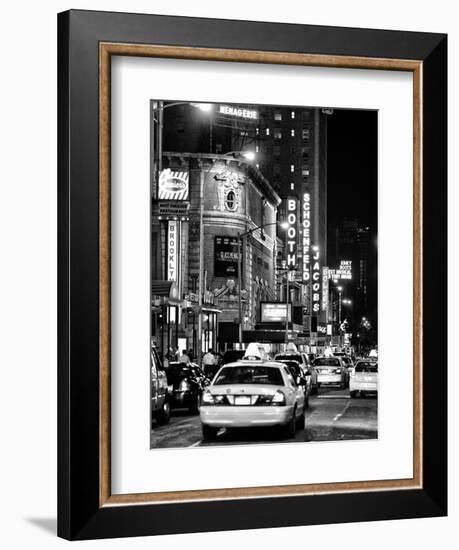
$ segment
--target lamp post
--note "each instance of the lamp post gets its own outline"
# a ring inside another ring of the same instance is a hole
[[[340,348],[342,345],[342,337],[341,320],[342,300],[342,292],[343,288],[340,286],[337,287],[338,293],[338,322],[339,338],[339,342]]]
[[[278,225],[284,229],[288,227],[288,224],[285,222],[279,222],[270,222],[256,227],[243,233],[238,233],[238,308],[239,312],[238,317],[238,334],[239,344],[242,348],[242,326],[243,322],[242,317],[242,295],[241,297],[242,289],[242,239],[253,233],[255,230],[262,229],[268,226]],[[288,318],[288,310],[287,312],[287,320]]]
[[[151,168],[152,190],[157,194],[158,188],[159,177],[162,170],[163,142],[164,116],[164,110],[173,107],[183,105],[189,105],[206,113],[210,113],[213,109],[213,105],[209,103],[190,103],[181,101],[164,104],[164,101],[150,101],[151,128],[150,130],[151,146],[150,148],[153,158],[156,157],[157,162],[152,161]],[[212,153],[212,117],[210,117],[210,153]],[[154,138],[155,134],[154,130],[155,122],[158,128],[156,140]]]
[[[341,325],[341,319],[342,301],[342,292],[343,288],[340,286],[337,287],[337,288],[339,296],[338,297],[338,323],[340,327]]]

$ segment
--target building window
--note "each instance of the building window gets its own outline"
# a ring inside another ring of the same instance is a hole
[[[273,171],[274,175],[280,175],[280,165],[279,163],[275,163],[273,167]]]
[[[226,196],[225,205],[228,210],[233,211],[236,209],[236,199],[234,191],[229,191]]]
[[[282,113],[280,112],[275,112],[274,116],[274,120],[279,121],[283,120],[282,119]]]
[[[304,165],[302,167],[302,176],[304,176],[305,177],[310,175],[310,172],[308,167]]]
[[[294,137],[295,135],[295,130],[293,129],[291,129],[291,137]]]
[[[292,173],[295,171],[295,166],[292,164],[291,163],[290,170]]]
[[[273,148],[273,154],[275,157],[279,157],[281,153],[281,149],[279,145],[275,145]]]
[[[291,111],[291,118],[294,119],[295,119],[295,111]]]
[[[275,139],[282,139],[282,133],[280,129],[276,128],[274,132],[274,135]]]
[[[257,126],[256,131],[256,135],[259,135],[259,129]]]
[[[295,186],[296,185],[292,182],[291,184],[290,182],[290,189],[293,190],[294,190]]]
[[[259,145],[256,145],[255,148],[255,152],[258,153],[259,153],[260,149]]]
[[[269,136],[270,134],[270,129],[268,128],[266,128],[266,135]]]
[[[303,129],[302,132],[302,136],[303,140],[309,140],[310,136],[310,130],[308,129]]]

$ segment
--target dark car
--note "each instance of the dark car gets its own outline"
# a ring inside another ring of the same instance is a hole
[[[201,395],[204,388],[209,384],[209,380],[197,364],[192,363],[188,364],[179,362],[171,362],[166,370],[169,387],[169,402],[171,408],[188,408],[192,414],[198,414],[201,400]]]
[[[298,362],[304,374],[308,380],[310,387],[310,394],[318,394],[318,376],[316,371],[312,366],[307,354],[303,352],[292,352],[288,351],[286,352],[281,352],[276,354],[274,358],[275,361],[288,361],[292,360]]]
[[[170,416],[170,405],[168,395],[168,379],[157,354],[156,350],[152,349],[151,356],[151,417],[159,424],[165,424],[169,422]]]
[[[287,366],[293,377],[295,381],[299,386],[303,387],[305,394],[305,408],[309,408],[309,397],[311,390],[310,375],[309,378],[309,382],[307,376],[309,368],[305,370],[307,371],[303,371],[299,363],[295,360],[282,360],[276,359],[277,362],[281,362]]]

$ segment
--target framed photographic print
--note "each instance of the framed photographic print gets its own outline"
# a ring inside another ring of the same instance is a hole
[[[59,14],[59,366],[59,517],[58,534],[68,540],[436,516],[446,515],[446,35],[102,12],[71,11]]]

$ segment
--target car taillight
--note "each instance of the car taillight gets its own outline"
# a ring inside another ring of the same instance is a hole
[[[337,374],[341,374],[341,372],[342,372],[340,368],[339,368],[335,370],[336,375]]]
[[[187,391],[190,389],[190,385],[188,381],[186,380],[182,380],[179,385],[179,391]]]
[[[212,405],[215,403],[214,398],[210,392],[211,391],[205,390],[202,394],[201,404],[204,405]]]
[[[272,405],[276,405],[277,406],[286,404],[286,399],[284,393],[279,390],[277,390],[273,396],[271,402]]]

